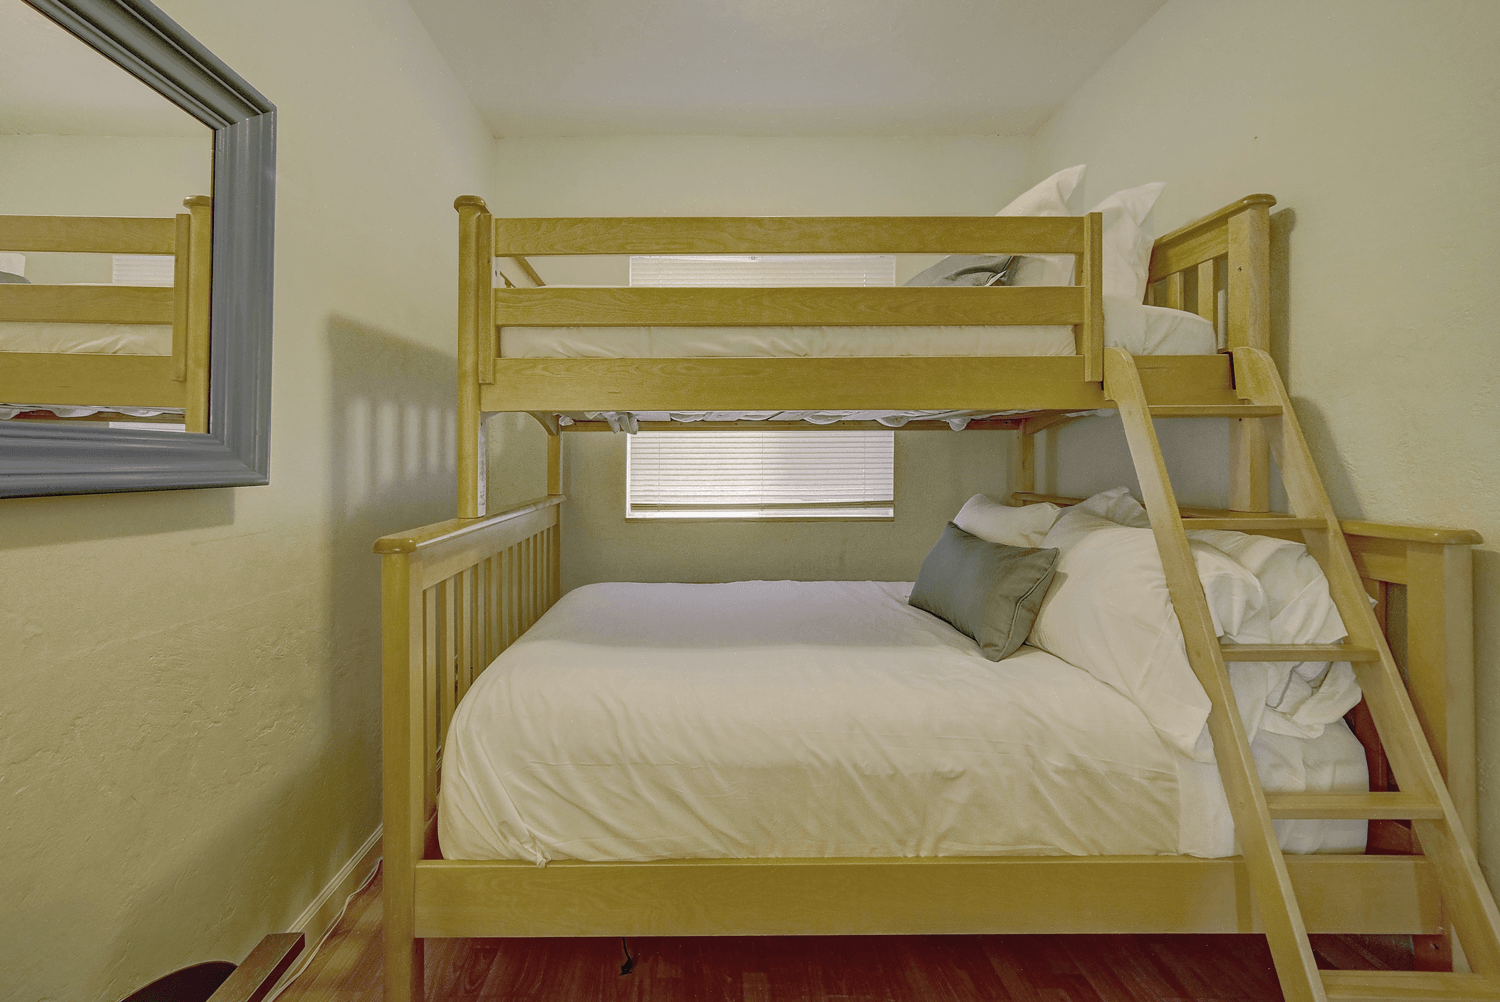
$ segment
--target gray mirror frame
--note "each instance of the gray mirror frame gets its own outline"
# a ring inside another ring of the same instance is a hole
[[[24,0],[40,12],[214,130],[213,207],[213,275],[211,292],[209,434],[50,426],[29,422],[0,422],[0,497],[98,493],[268,484],[269,475],[270,394],[276,121],[274,106],[150,2],[143,0]]]

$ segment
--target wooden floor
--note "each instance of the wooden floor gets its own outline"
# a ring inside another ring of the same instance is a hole
[[[1165,1002],[1169,1000],[1273,1002],[1281,998],[1264,938],[1256,936],[1077,936],[818,937],[630,939],[635,970],[621,977],[622,949],[619,939],[430,940],[426,946],[429,1002],[536,1002],[565,999],[580,1002],[835,1002]],[[279,1002],[377,1002],[382,998],[380,877],[350,904],[348,913],[305,972],[280,997]],[[1402,967],[1400,956],[1341,937],[1314,937],[1321,967]]]

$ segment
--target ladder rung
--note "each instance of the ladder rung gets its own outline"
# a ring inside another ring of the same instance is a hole
[[[1279,819],[1386,819],[1391,820],[1440,819],[1444,815],[1439,804],[1411,793],[1401,792],[1371,792],[1363,793],[1267,793],[1266,798],[1271,817]]]
[[[1208,405],[1155,405],[1148,407],[1153,418],[1227,417],[1246,418],[1279,416],[1283,413],[1280,405],[1230,404],[1212,404]]]
[[[1221,649],[1225,662],[1320,662],[1324,661],[1371,662],[1380,660],[1379,652],[1372,648],[1342,644],[1243,644],[1221,643]]]
[[[1274,532],[1300,530],[1323,530],[1327,528],[1327,521],[1320,519],[1297,518],[1289,516],[1275,516],[1277,517],[1183,518],[1184,528],[1188,530],[1203,529],[1238,531],[1252,533],[1270,531]]]
[[[1500,998],[1500,985],[1492,977],[1482,974],[1420,971],[1334,971],[1321,971],[1325,992],[1330,1002],[1393,1002],[1397,1000],[1410,1000],[1467,1002],[1474,1000]]]

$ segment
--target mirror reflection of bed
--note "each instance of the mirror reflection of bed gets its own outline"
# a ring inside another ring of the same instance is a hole
[[[211,257],[213,138],[211,130],[19,0],[0,0],[0,88],[8,95],[0,114],[0,331],[0,421],[70,423],[175,431],[207,431],[209,296]]]

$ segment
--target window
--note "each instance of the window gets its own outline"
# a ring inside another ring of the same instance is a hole
[[[642,432],[627,438],[627,519],[893,518],[894,433],[890,431],[800,431],[716,430],[672,432]],[[783,254],[733,255],[633,255],[630,259],[631,287],[786,287],[891,286],[895,284],[895,255]]]
[[[837,431],[800,431],[714,430],[643,432],[627,437],[627,519],[660,519],[893,518],[893,474],[894,432],[879,430]]]

